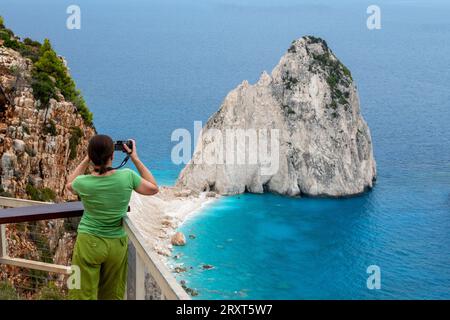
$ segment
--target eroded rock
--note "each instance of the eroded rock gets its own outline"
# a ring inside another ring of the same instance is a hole
[[[171,244],[175,246],[183,246],[186,244],[186,240],[185,235],[181,232],[176,232],[171,238]]]

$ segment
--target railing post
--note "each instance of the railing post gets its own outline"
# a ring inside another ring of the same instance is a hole
[[[129,247],[129,249],[133,247],[135,252],[136,260],[141,260],[138,262],[131,262],[129,259],[130,267],[136,266],[136,269],[142,269],[140,270],[135,270],[133,282],[128,284],[129,288],[136,284],[137,286],[141,286],[139,296],[138,295],[138,290],[136,287],[136,299],[140,299],[147,297],[150,299],[155,298],[159,299],[163,298],[177,300],[190,300],[191,298],[181,286],[177,282],[175,278],[156,254],[149,247],[145,245],[145,241],[140,233],[129,218],[126,216],[124,225],[130,241],[134,245]],[[158,293],[154,294],[155,286]],[[133,279],[129,275],[128,280]],[[150,281],[146,280],[147,276]],[[127,292],[132,292],[132,289]]]
[[[143,261],[138,253],[136,255],[136,278],[135,276],[136,282],[136,300],[145,300],[145,266]]]
[[[129,300],[136,300],[136,251],[134,246],[132,242],[130,241],[129,240],[128,247],[128,263],[127,282],[126,299]]]
[[[6,257],[8,254],[7,244],[6,233],[6,229],[4,224],[1,224],[0,227],[0,258],[2,257]]]

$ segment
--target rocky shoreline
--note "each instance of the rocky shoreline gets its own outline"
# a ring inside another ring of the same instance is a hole
[[[188,189],[181,189],[173,187],[161,187],[160,191],[157,195],[150,197],[133,193],[130,203],[131,210],[128,216],[136,226],[145,240],[147,245],[155,251],[164,263],[167,263],[168,257],[172,256],[173,245],[183,245],[187,242],[192,239],[192,236],[186,236],[176,232],[176,231],[188,218],[208,205],[219,199],[220,196],[213,192],[195,192]]]

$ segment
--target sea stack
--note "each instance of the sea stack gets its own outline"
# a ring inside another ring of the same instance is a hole
[[[225,195],[237,194],[247,192],[255,193],[270,192],[293,196],[303,195],[314,196],[341,197],[359,194],[372,187],[376,176],[376,169],[370,131],[360,112],[358,93],[350,72],[337,58],[323,39],[307,36],[294,41],[271,74],[263,72],[257,83],[252,85],[245,81],[227,95],[221,107],[208,121],[203,129],[191,160],[182,171],[177,182],[177,187],[198,191],[213,191]],[[263,160],[258,157],[257,163],[250,161],[258,147],[266,148],[276,162],[276,170],[264,170]],[[225,153],[230,152],[227,135],[245,132],[240,146],[244,146],[244,150],[233,149],[231,157]],[[247,159],[244,163],[234,160],[240,155]],[[276,143],[270,143],[275,137]],[[220,131],[224,136],[217,136]]]

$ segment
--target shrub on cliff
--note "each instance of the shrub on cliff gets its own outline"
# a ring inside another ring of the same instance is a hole
[[[50,281],[46,287],[43,287],[39,295],[39,300],[63,300],[67,299],[67,298],[63,291],[56,286],[54,282]]]
[[[33,75],[33,81],[32,85],[34,97],[41,102],[41,108],[45,108],[48,104],[51,98],[56,98],[56,94],[55,85],[51,78],[45,73],[42,73]]]
[[[17,51],[21,53],[21,55],[32,60],[35,63],[39,57],[38,52],[39,46],[40,48],[40,43],[27,38],[22,42],[15,36],[13,31],[5,27],[3,18],[0,15],[0,39],[4,41],[3,46],[7,47]]]
[[[76,89],[75,83],[71,77],[62,59],[56,54],[51,45],[49,40],[45,38],[43,45],[39,48],[40,54],[38,61],[34,64],[33,73],[33,90],[35,94],[35,98],[40,100],[42,104],[47,105],[50,98],[57,99],[54,87],[58,88],[66,100],[73,102],[81,116],[82,116],[86,123],[91,124],[92,122],[92,114],[87,107],[85,102],[79,90]]]
[[[5,27],[3,18],[0,15],[0,39],[4,40],[5,41],[10,40],[8,39],[14,38],[14,34],[13,31]]]
[[[0,300],[18,300],[19,297],[18,296],[17,292],[13,286],[6,281],[2,281],[1,283],[0,281]],[[1,19],[0,22],[1,24]]]
[[[44,39],[44,44],[40,48],[40,57],[38,61],[34,64],[33,76],[45,75],[51,77],[55,80],[55,84],[60,90],[64,97],[69,100],[74,97],[76,91],[74,82],[69,75],[65,66],[62,60],[60,59],[52,48],[50,43],[48,39]]]
[[[40,42],[36,41],[33,40],[27,37],[27,39],[26,37],[23,41],[23,43],[26,45],[38,48],[42,47],[41,46]]]
[[[28,196],[30,196],[31,200],[47,202],[54,201],[56,197],[56,195],[54,191],[48,188],[37,188],[30,184],[29,183],[26,187],[26,192]]]
[[[78,127],[72,127],[70,131],[71,132],[71,136],[69,140],[69,145],[70,151],[69,158],[70,160],[74,160],[76,158],[77,154],[77,148],[83,135],[83,134],[82,130]]]
[[[44,128],[43,132],[46,134],[50,134],[51,136],[55,136],[57,135],[57,131],[56,124],[54,120],[50,120],[46,125]]]
[[[77,95],[73,98],[72,103],[76,106],[77,110],[80,114],[87,124],[91,124],[93,119],[93,115],[89,110],[86,105],[85,101],[80,92],[81,91],[77,91]]]
[[[4,46],[7,47],[8,47],[14,50],[19,50],[20,46],[19,42],[15,39],[11,39],[5,39],[4,42]]]
[[[47,108],[49,100],[53,98],[57,100],[57,87],[66,100],[72,102],[75,106],[77,111],[88,125],[92,124],[93,115],[89,110],[79,90],[77,90],[76,85],[62,59],[56,54],[47,38],[42,45],[40,43],[29,38],[26,38],[22,41],[9,29],[5,27],[3,18],[0,15],[0,39],[3,40],[3,45],[21,53],[22,56],[32,60],[34,64],[32,75],[33,79],[32,86],[35,98],[41,101],[42,108]]]
[[[0,196],[5,197],[12,197],[12,194],[4,190],[2,186],[0,184]]]

